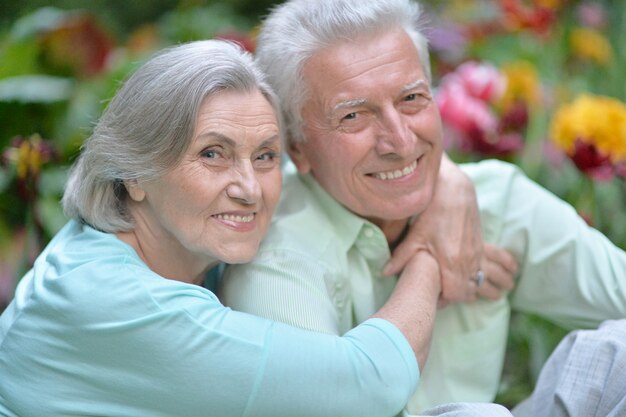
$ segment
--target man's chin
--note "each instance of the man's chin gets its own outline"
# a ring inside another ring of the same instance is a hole
[[[388,203],[389,207],[386,209],[383,208],[367,216],[360,216],[368,219],[375,218],[386,221],[396,221],[409,219],[419,215],[426,210],[427,207],[430,200],[424,201],[426,199],[420,199],[409,201],[400,198],[397,202],[392,202]]]

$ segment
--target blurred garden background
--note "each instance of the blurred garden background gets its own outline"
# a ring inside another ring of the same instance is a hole
[[[621,248],[626,248],[626,2],[618,0],[424,0],[437,101],[445,123],[447,151],[457,163],[495,157],[518,164],[526,174],[576,207],[587,222],[600,230]],[[59,205],[68,167],[107,102],[126,75],[158,49],[180,42],[218,37],[236,40],[254,52],[256,30],[268,8],[280,1],[262,0],[203,1],[199,0],[103,0],[85,1],[1,0],[0,11],[0,311],[9,303],[17,282],[52,235],[66,222]],[[532,316],[515,315],[499,402],[510,406],[528,394],[541,366],[565,330]]]

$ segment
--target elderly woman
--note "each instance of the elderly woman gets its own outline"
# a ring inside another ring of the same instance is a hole
[[[390,416],[400,411],[414,389],[427,351],[440,283],[438,265],[426,252],[421,252],[406,270],[389,302],[371,319],[341,337],[308,332],[225,308],[210,291],[201,286],[206,271],[218,262],[239,263],[251,260],[268,228],[281,188],[280,158],[281,144],[275,98],[249,57],[233,45],[220,41],[200,41],[170,49],[148,61],[124,84],[109,105],[73,167],[63,199],[65,211],[72,219],[52,240],[20,283],[15,298],[0,318],[0,416],[63,416],[74,415],[145,416]]]

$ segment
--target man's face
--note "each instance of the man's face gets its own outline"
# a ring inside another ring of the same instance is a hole
[[[309,98],[304,104],[303,113],[305,141],[291,147],[290,154],[301,173],[310,172],[333,197],[353,212],[381,226],[391,220],[406,219],[423,211],[431,200],[438,173],[442,153],[441,126],[439,114],[414,44],[402,29],[383,34],[340,43],[317,53],[305,63],[303,70],[304,80],[309,90]]]

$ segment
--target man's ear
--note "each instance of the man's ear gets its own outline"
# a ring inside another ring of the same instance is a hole
[[[136,202],[140,202],[144,199],[146,194],[139,184],[137,180],[124,180],[124,185],[131,199]]]
[[[291,142],[288,144],[287,151],[291,159],[295,165],[299,173],[304,174],[310,172],[311,168],[307,155],[306,149],[304,149],[306,146],[304,142],[300,141],[301,142]]]

